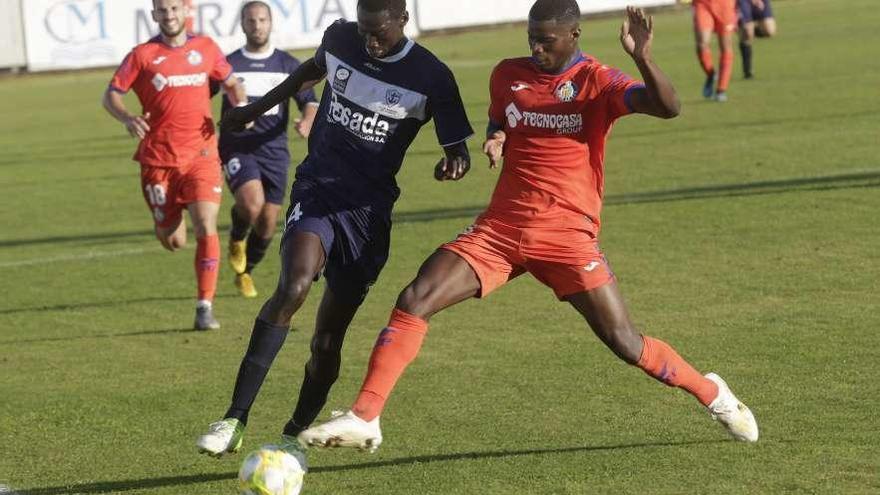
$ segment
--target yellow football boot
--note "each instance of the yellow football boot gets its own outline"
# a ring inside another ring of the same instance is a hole
[[[246,298],[255,298],[258,294],[251,276],[247,273],[237,274],[235,281],[235,284],[242,296]]]
[[[246,265],[247,261],[246,256],[246,240],[238,241],[230,240],[228,254],[228,260],[231,267],[236,274],[243,274],[246,269]]]

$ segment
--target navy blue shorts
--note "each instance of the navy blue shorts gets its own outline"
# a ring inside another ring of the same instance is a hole
[[[231,153],[222,153],[221,158],[226,177],[226,181],[233,193],[243,184],[252,180],[260,180],[262,184],[266,202],[278,205],[283,204],[287,184],[289,161],[271,160],[254,154],[233,152]]]
[[[773,18],[773,13],[771,5],[771,0],[763,0],[764,5],[764,9],[758,9],[752,4],[752,0],[738,0],[738,10],[740,23],[743,24],[750,22],[761,21],[767,18]]]
[[[295,232],[310,232],[319,236],[323,245],[326,261],[323,272],[329,287],[337,297],[361,303],[377,279],[388,258],[390,242],[391,220],[390,209],[367,206],[355,207],[337,204],[314,183],[298,179],[292,187],[289,207],[281,245],[284,253],[284,244]]]

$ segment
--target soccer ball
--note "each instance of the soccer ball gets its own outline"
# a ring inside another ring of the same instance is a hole
[[[248,455],[244,460],[239,472],[240,495],[297,495],[301,492],[305,471],[297,458],[274,445],[266,445]]]

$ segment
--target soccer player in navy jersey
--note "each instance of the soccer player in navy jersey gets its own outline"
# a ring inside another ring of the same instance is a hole
[[[752,48],[755,37],[771,37],[776,35],[776,24],[770,0],[737,0],[737,8],[739,19],[739,30],[740,48],[743,64],[744,79],[749,79],[753,78],[752,63]]]
[[[284,100],[258,117],[251,128],[241,132],[223,131],[220,135],[219,147],[227,182],[235,197],[235,204],[231,211],[232,226],[230,233],[228,260],[236,275],[235,285],[244,297],[257,297],[257,292],[250,273],[263,258],[273,237],[286,190],[290,157],[287,132],[290,114],[289,100]],[[272,14],[269,5],[261,1],[252,1],[243,5],[241,12],[241,25],[248,41],[244,47],[227,56],[236,76],[244,85],[249,101],[254,101],[282,82],[300,66],[300,61],[283,51],[275,49],[271,44]],[[318,106],[314,92],[310,89],[292,96],[303,118],[295,120],[295,129],[303,137],[308,137]],[[233,107],[227,98],[223,98],[223,112]]]
[[[239,450],[250,410],[266,374],[289,331],[290,319],[303,303],[315,278],[323,271],[326,281],[298,403],[282,435],[282,447],[305,461],[295,436],[311,424],[320,412],[339,371],[343,338],[352,319],[388,258],[391,224],[391,210],[400,193],[395,178],[407,150],[422,126],[433,118],[438,140],[446,154],[433,169],[436,180],[459,180],[471,167],[466,141],[473,134],[452,72],[430,52],[403,34],[409,18],[405,0],[358,0],[357,22],[338,21],[328,28],[314,57],[304,62],[286,81],[255,103],[228,111],[221,120],[223,129],[238,129],[278,103],[326,78],[327,82],[309,139],[309,154],[297,169],[281,249],[282,268],[276,291],[263,307],[256,320],[247,352],[240,366],[230,407],[197,441],[198,449],[213,456]]]

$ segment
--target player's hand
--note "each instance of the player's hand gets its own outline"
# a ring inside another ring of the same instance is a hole
[[[763,10],[765,7],[763,0],[752,0],[752,4],[755,8],[759,10]]]
[[[312,125],[312,121],[308,121],[297,117],[294,121],[294,127],[297,133],[304,139],[308,139],[310,131]]]
[[[490,163],[490,169],[497,168],[503,154],[503,147],[506,140],[506,134],[502,131],[499,130],[494,132],[483,144],[483,151],[489,159]]]
[[[625,51],[633,58],[639,60],[649,60],[651,52],[651,46],[653,38],[653,17],[645,14],[644,10],[629,6],[626,10],[626,16],[620,31],[620,41]]]
[[[434,176],[436,180],[441,181],[451,180],[456,181],[460,179],[466,175],[470,168],[470,162],[468,158],[464,156],[457,156],[451,159],[444,157],[435,165]]]
[[[148,122],[151,115],[149,112],[142,116],[133,116],[126,119],[125,126],[130,135],[139,139],[144,139],[151,128]]]

